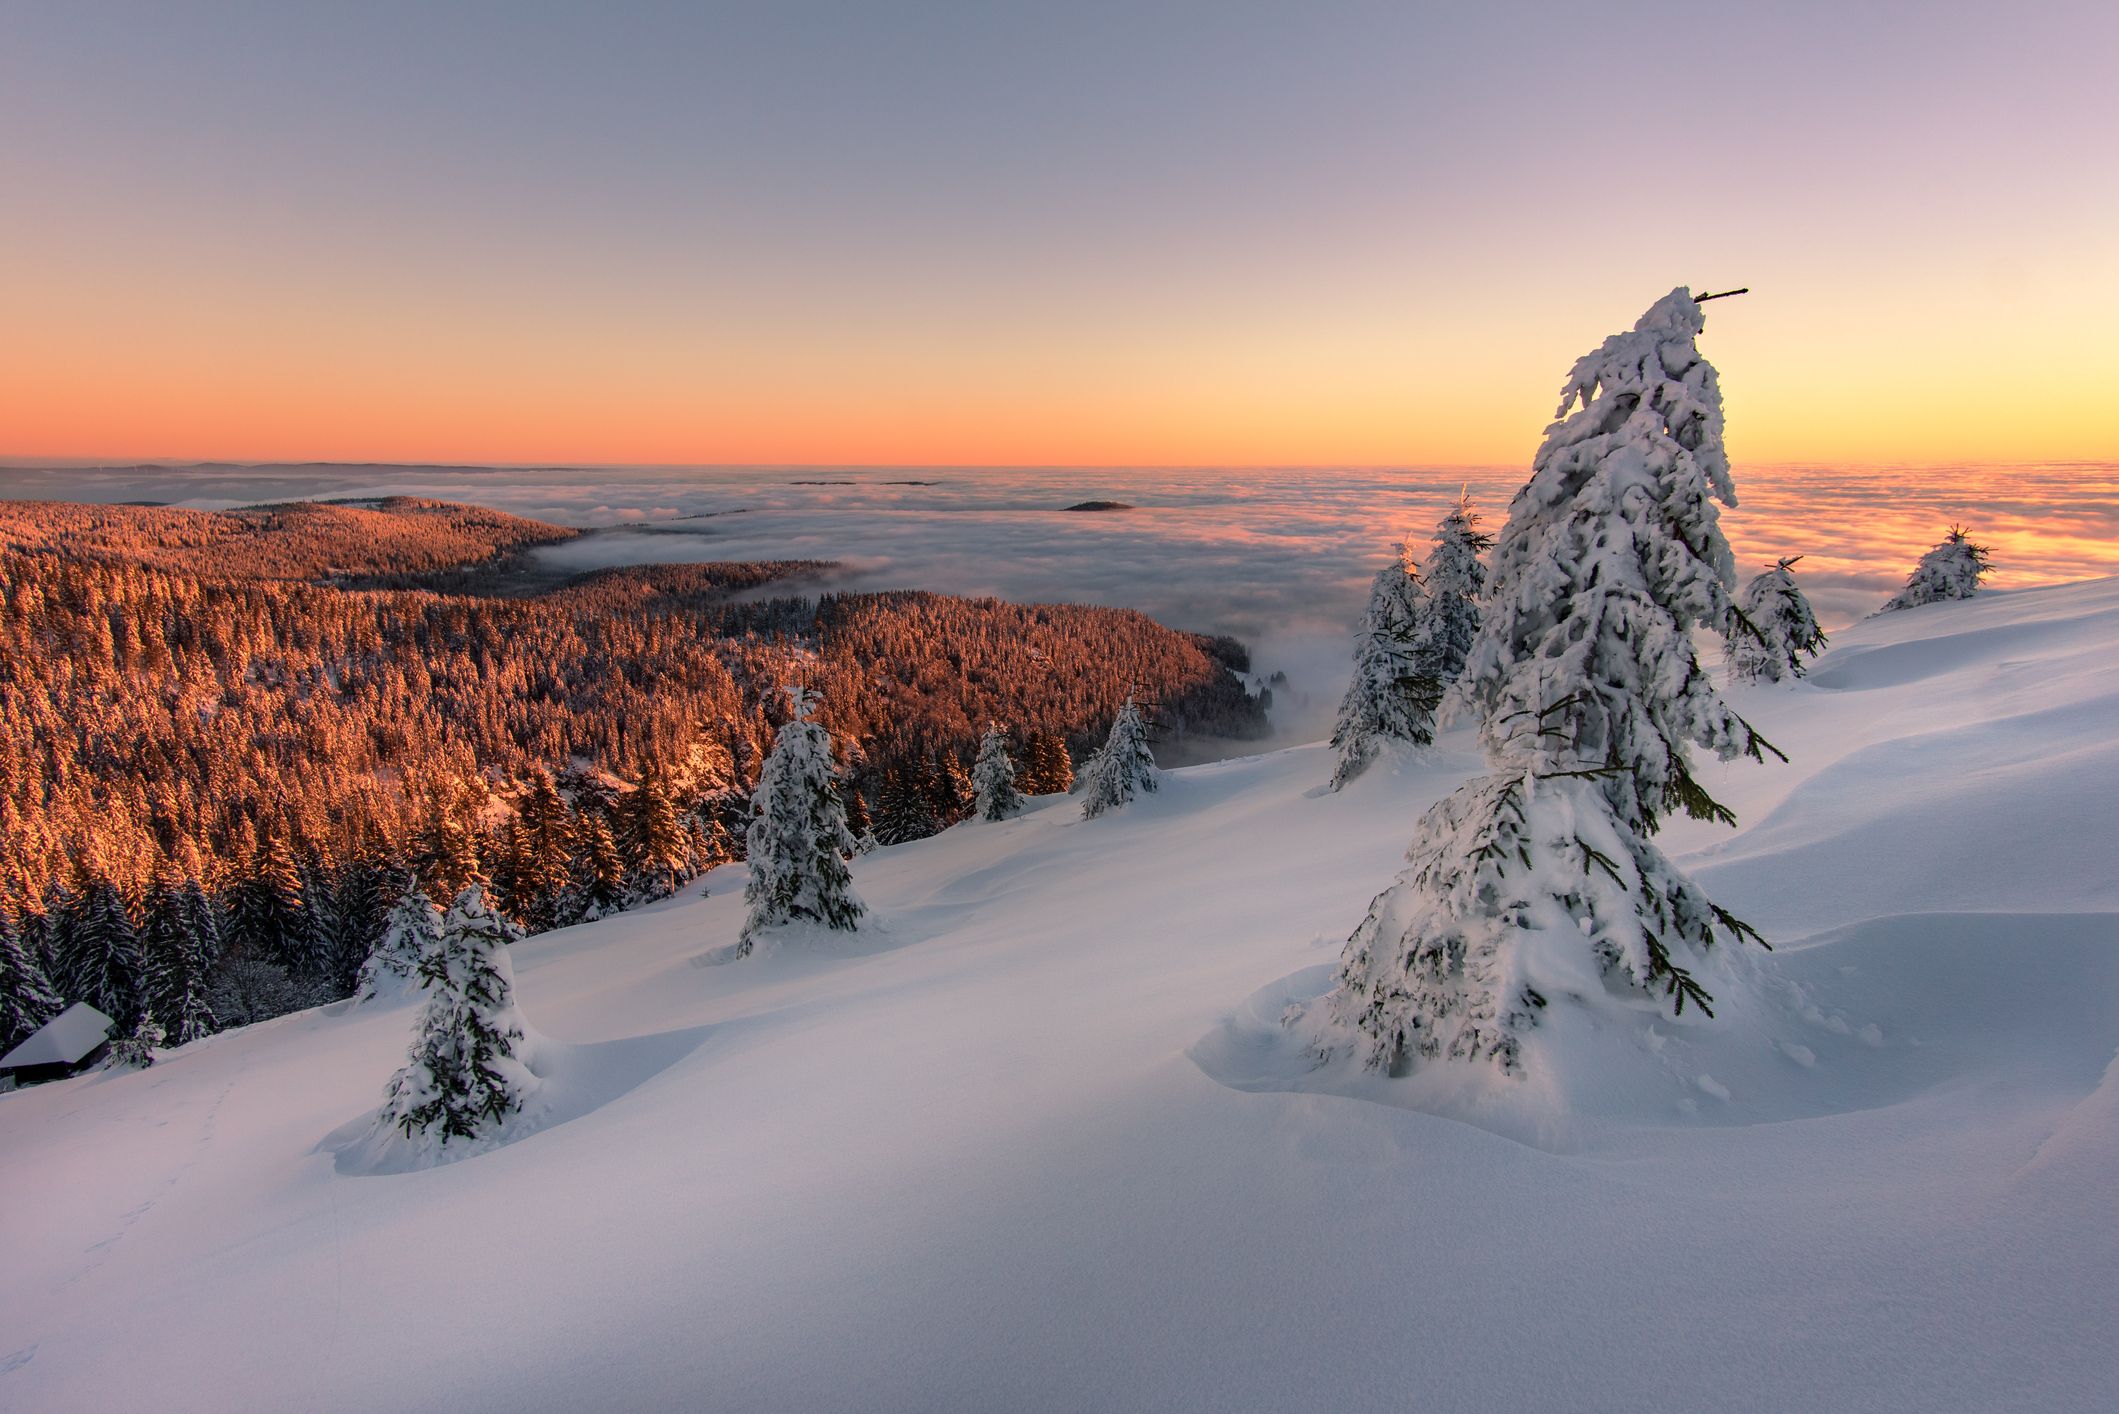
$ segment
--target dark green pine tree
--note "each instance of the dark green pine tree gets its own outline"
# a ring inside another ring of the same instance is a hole
[[[1062,794],[1068,791],[1073,783],[1072,761],[1063,738],[1053,733],[1037,732],[1030,736],[1025,753],[1025,762],[1018,783],[1024,793],[1030,795]]]
[[[108,878],[93,874],[82,892],[70,932],[69,947],[73,959],[65,971],[84,989],[77,1000],[84,1000],[116,1022],[120,1031],[131,1029],[146,1010],[143,986],[143,959],[139,939],[123,896]]]
[[[620,801],[618,843],[632,889],[639,898],[656,899],[671,896],[692,875],[692,843],[685,830],[671,792],[658,773],[649,772]]]
[[[876,837],[882,845],[897,845],[932,835],[940,829],[927,793],[921,781],[905,766],[892,766],[886,770],[876,801],[874,827]]]
[[[943,752],[936,756],[927,768],[926,779],[931,808],[940,827],[946,828],[967,818],[974,807],[975,793],[970,775],[953,753]]]
[[[413,862],[419,877],[441,897],[451,897],[483,876],[479,839],[463,807],[439,795],[432,798],[418,836]]]
[[[509,896],[511,911],[530,931],[542,931],[559,926],[564,897],[571,879],[577,831],[573,813],[548,772],[538,771],[517,804]]]
[[[246,876],[233,889],[229,942],[243,957],[272,963],[297,976],[310,971],[315,959],[312,920],[300,873],[287,842],[277,831],[269,831],[256,849]]]
[[[189,883],[164,870],[154,882],[147,901],[141,939],[144,990],[148,1008],[168,1044],[181,1045],[213,1032],[217,1023],[206,1000],[208,969],[206,941],[196,933],[188,896]]]
[[[183,890],[183,904],[190,930],[200,941],[209,971],[218,964],[225,952],[225,930],[221,911],[213,902],[196,878],[187,878]]]
[[[63,881],[55,880],[46,887],[39,910],[25,919],[21,937],[31,962],[39,966],[64,1005],[86,999],[90,982],[85,975],[76,976],[72,967],[81,958],[72,941],[80,903],[76,890]]]
[[[365,856],[342,862],[332,875],[329,891],[332,909],[323,924],[329,987],[334,995],[352,995],[358,986],[361,970],[383,936],[394,895],[392,873],[377,857]]]
[[[872,822],[868,806],[860,790],[848,779],[841,777],[840,793],[849,832],[857,840],[871,830]]]
[[[63,1005],[35,959],[24,948],[16,926],[5,911],[0,911],[0,1054],[4,1054],[62,1010]]]
[[[561,908],[561,927],[618,913],[627,905],[626,868],[606,815],[597,810],[582,811],[576,829],[576,848],[570,864],[570,880]]]

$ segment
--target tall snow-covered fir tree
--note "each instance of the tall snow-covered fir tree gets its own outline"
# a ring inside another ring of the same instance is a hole
[[[831,737],[811,715],[816,701],[805,689],[789,688],[794,715],[778,733],[753,795],[753,814],[746,838],[749,876],[744,893],[748,912],[740,937],[738,955],[748,954],[761,931],[799,919],[842,931],[855,928],[866,909],[853,890],[845,858],[855,852],[856,843],[848,830],[839,793]]]
[[[355,993],[356,1001],[386,1000],[402,995],[417,984],[424,959],[436,948],[440,934],[440,915],[415,877],[406,877],[403,888],[387,915],[379,941],[361,968]]]
[[[1498,543],[1482,626],[1459,689],[1483,718],[1481,741],[1493,773],[1467,783],[1422,816],[1400,880],[1376,899],[1344,951],[1335,989],[1319,1006],[1317,1046],[1392,1073],[1427,1060],[1478,1062],[1519,1074],[1525,1045],[1548,1006],[1593,1004],[1579,979],[1601,973],[1606,989],[1709,1013],[1709,993],[1693,971],[1718,940],[1758,935],[1715,905],[1662,855],[1650,839],[1667,810],[1731,821],[1691,773],[1691,746],[1725,759],[1772,749],[1719,698],[1688,637],[1694,626],[1725,632],[1731,621],[1734,569],[1713,502],[1733,503],[1717,377],[1694,346],[1704,322],[1700,305],[1681,287],[1574,365],[1557,414]]]
[[[5,1053],[64,1009],[38,963],[22,945],[16,926],[5,910],[0,908],[0,1055]]]
[[[476,1140],[490,1135],[533,1097],[539,1083],[529,1067],[527,1028],[512,996],[512,973],[502,923],[485,899],[483,885],[474,881],[456,897],[441,924],[434,944],[419,961],[418,975],[427,992],[406,1064],[391,1078],[377,1124],[418,1145],[444,1147],[452,1140]]]
[[[1971,541],[1965,527],[1953,525],[1942,541],[1923,555],[1905,586],[1883,606],[1879,613],[1913,608],[1932,603],[1970,598],[1978,592],[1981,579],[1991,571],[1990,549]]]
[[[1747,583],[1737,603],[1742,617],[1732,620],[1726,639],[1728,665],[1735,681],[1773,683],[1805,676],[1805,661],[1825,649],[1827,637],[1819,627],[1813,609],[1793,578],[1792,567],[1802,556],[1782,559]]]
[[[1331,785],[1336,791],[1367,768],[1386,741],[1396,740],[1423,747],[1433,739],[1433,714],[1441,698],[1442,683],[1417,647],[1424,595],[1406,545],[1376,575],[1356,638],[1353,672],[1341,704],[1330,741],[1338,757]]]
[[[1398,741],[1417,748],[1431,744],[1445,690],[1458,678],[1480,623],[1479,603],[1488,573],[1481,557],[1494,540],[1478,528],[1478,516],[1466,494],[1438,525],[1425,570],[1415,566],[1408,543],[1376,577],[1356,640],[1354,669],[1330,740],[1338,756],[1330,788],[1340,789],[1366,769],[1387,742]]]
[[[1480,519],[1467,490],[1436,528],[1433,546],[1419,576],[1425,595],[1417,628],[1417,645],[1433,671],[1447,685],[1458,681],[1479,631],[1488,572],[1483,556],[1494,546],[1494,537],[1479,528]]]
[[[1018,813],[1022,806],[1022,798],[1016,783],[1016,772],[1008,747],[1006,735],[995,725],[990,725],[981,740],[972,773],[976,814],[986,821],[998,821]]]
[[[1084,768],[1080,785],[1083,795],[1083,818],[1093,818],[1131,802],[1138,793],[1158,790],[1159,777],[1147,738],[1146,724],[1133,696],[1129,695],[1114,721],[1104,745]]]

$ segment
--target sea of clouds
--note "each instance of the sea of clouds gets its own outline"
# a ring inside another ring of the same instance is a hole
[[[1498,531],[1522,468],[1073,469],[500,468],[315,466],[0,469],[0,494],[94,500],[148,500],[208,509],[291,498],[359,498],[408,493],[467,501],[597,531],[589,537],[538,552],[556,569],[701,560],[830,559],[843,567],[832,588],[915,588],[1028,601],[1069,601],[1135,607],[1172,626],[1235,635],[1251,645],[1258,670],[1288,674],[1276,697],[1276,722],[1288,737],[1318,736],[1328,724],[1369,578],[1408,532],[1422,554],[1432,527],[1464,487]],[[1999,467],[1738,467],[1739,504],[1721,518],[1744,574],[1782,555],[1804,555],[1798,575],[1831,629],[1874,610],[1950,523],[1960,520],[1995,551],[1997,589],[2119,573],[2119,466],[2078,464]],[[1089,499],[1127,502],[1131,510],[1075,513],[1063,508]]]

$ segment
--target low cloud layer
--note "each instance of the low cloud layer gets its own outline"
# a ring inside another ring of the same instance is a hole
[[[1135,607],[1173,626],[1236,635],[1252,645],[1260,671],[1290,674],[1276,714],[1284,733],[1316,736],[1328,719],[1368,580],[1403,534],[1413,532],[1417,548],[1464,484],[1498,530],[1522,470],[1307,469],[1274,471],[549,469],[282,467],[0,473],[6,493],[100,500],[149,499],[210,508],[274,499],[418,494],[469,501],[563,523],[600,527],[597,535],[540,552],[567,569],[669,561],[817,558],[843,562],[843,589],[919,588],[1021,600],[1064,600]],[[1739,469],[1740,505],[1722,516],[1744,575],[1782,555],[1804,554],[1799,576],[1831,629],[1874,610],[1954,520],[1994,547],[1999,589],[2119,572],[2119,468],[2101,465],[2009,468]],[[1085,500],[1125,501],[1133,510],[1071,513],[1061,508]]]

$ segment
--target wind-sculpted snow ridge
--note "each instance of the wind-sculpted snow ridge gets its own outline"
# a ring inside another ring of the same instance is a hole
[[[148,1071],[105,1072],[0,1096],[0,1408],[55,1409],[1105,1411],[1505,1409],[1975,1414],[2106,1410],[2119,1379],[2111,1177],[2119,1152],[2119,902],[2109,864],[2119,767],[2119,580],[1925,606],[1840,632],[1803,683],[1730,689],[1731,706],[1789,752],[1791,763],[1700,768],[1745,828],[1675,823],[1657,845],[1776,942],[1709,1027],[1572,1007],[1565,1086],[1509,1081],[1515,1109],[1371,1074],[1346,1087],[1281,1050],[1284,1006],[1322,989],[1367,900],[1397,872],[1415,820],[1479,766],[1469,731],[1445,732],[1420,761],[1386,755],[1341,793],[1311,795],[1331,761],[1321,745],[1165,772],[1158,791],[1094,821],[1063,795],[852,861],[877,928],[784,946],[735,966],[698,965],[742,927],[740,868],[670,901],[511,945],[518,1003],[539,1036],[541,1126],[451,1164],[374,1178],[343,1171],[327,1135],[374,1112],[418,1008],[377,1004],[304,1012],[171,1049]]]

